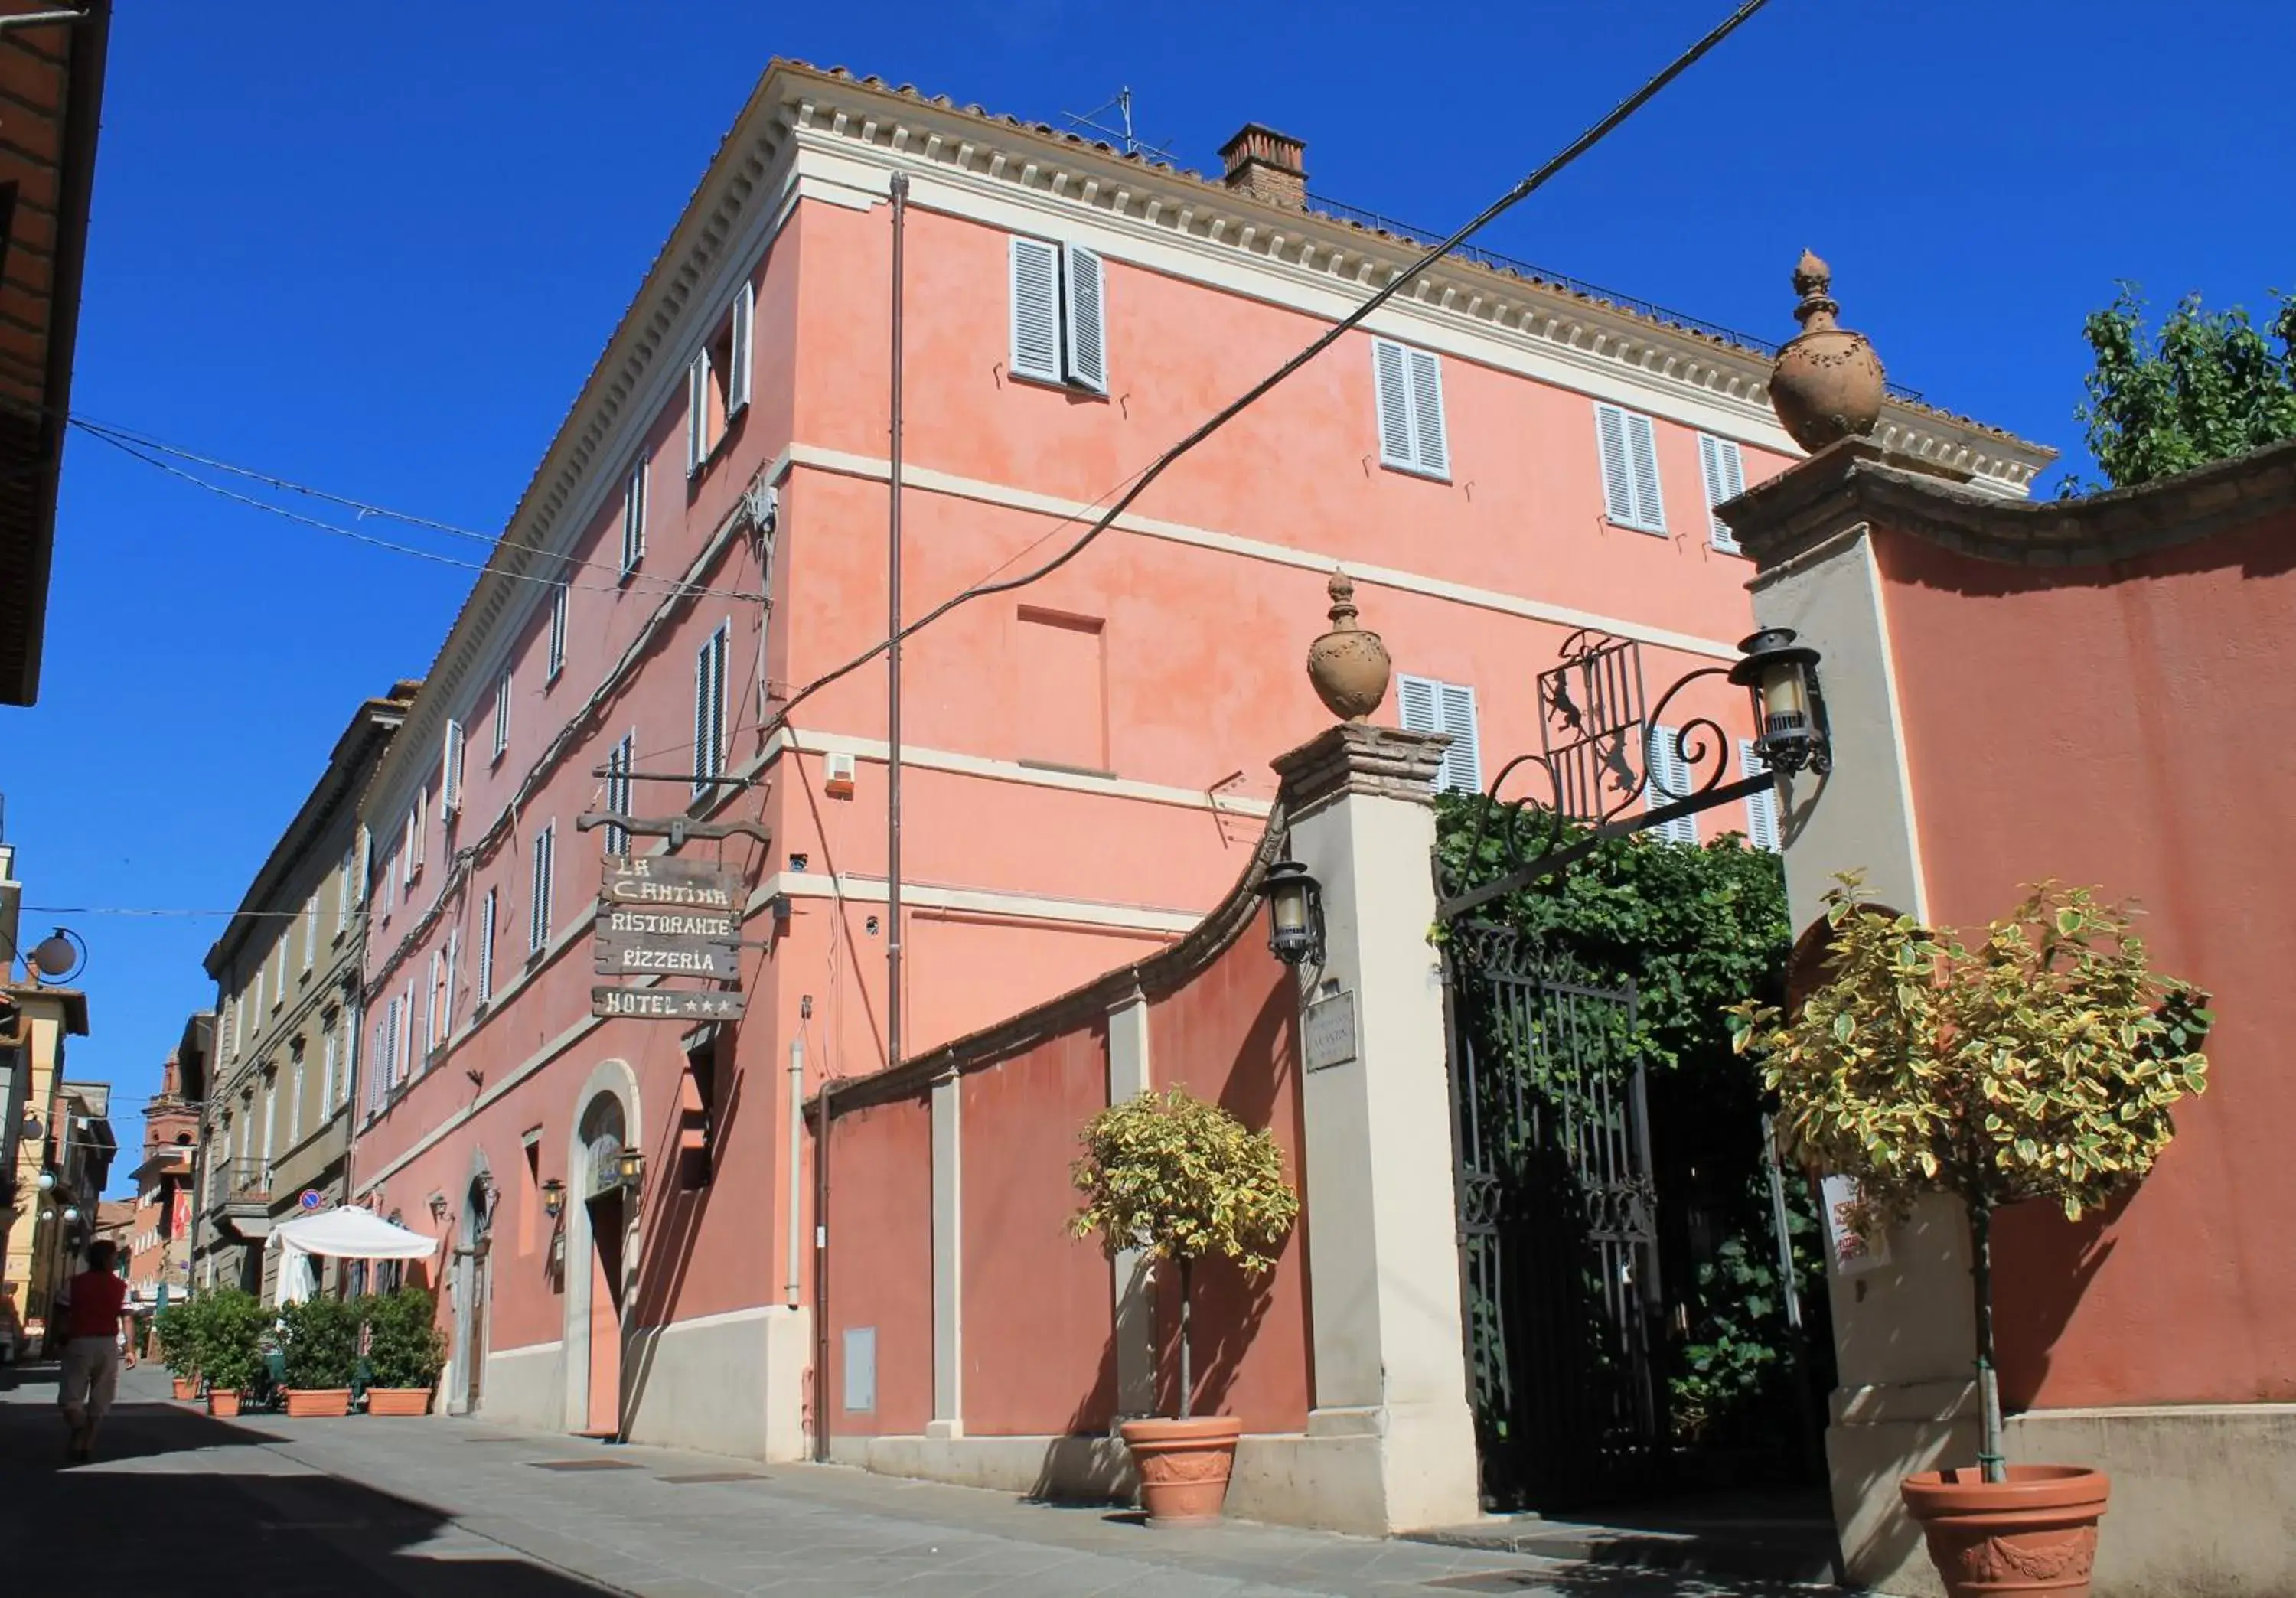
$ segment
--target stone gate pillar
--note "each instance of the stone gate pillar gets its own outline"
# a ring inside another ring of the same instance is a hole
[[[1361,1531],[1390,1531],[1469,1521],[1479,1512],[1477,1450],[1465,1379],[1444,1003],[1434,926],[1432,784],[1447,737],[1343,723],[1277,759],[1292,854],[1322,884],[1324,958],[1300,965],[1303,1174],[1315,1378],[1307,1442],[1293,1468],[1310,1472],[1327,1523]]]

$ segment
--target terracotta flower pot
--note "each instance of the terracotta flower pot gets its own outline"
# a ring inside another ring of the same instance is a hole
[[[432,1389],[427,1388],[390,1389],[372,1387],[367,1389],[367,1414],[378,1416],[420,1416],[427,1414]]]
[[[2101,1516],[2106,1510],[2111,1481],[2103,1472],[2076,1466],[2012,1465],[2006,1483],[1987,1484],[1977,1469],[1923,1472],[1904,1479],[1900,1489],[1908,1512],[1923,1530],[1929,1553],[1950,1598],[2006,1594],[2087,1598]]]
[[[1235,1417],[1207,1416],[1184,1420],[1144,1419],[1124,1422],[1119,1429],[1139,1476],[1141,1501],[1152,1525],[1161,1528],[1209,1525],[1218,1521],[1231,1473],[1234,1450],[1242,1428]]]
[[[285,1413],[291,1418],[324,1418],[346,1416],[348,1413],[351,1393],[348,1388],[316,1389],[285,1389]]]
[[[197,1397],[198,1387],[196,1379],[182,1376],[173,1376],[172,1381],[172,1396],[176,1401],[188,1401]]]
[[[238,1390],[210,1389],[208,1397],[209,1414],[218,1418],[235,1418],[241,1414],[241,1396]]]

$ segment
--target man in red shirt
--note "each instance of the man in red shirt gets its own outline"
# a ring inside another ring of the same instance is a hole
[[[136,1363],[132,1350],[124,1350],[121,1334],[127,1330],[126,1307],[127,1283],[115,1271],[116,1244],[107,1240],[93,1243],[86,1251],[86,1269],[70,1280],[58,1303],[65,1325],[60,1403],[70,1429],[69,1454],[75,1462],[92,1459],[95,1431],[112,1404],[122,1362],[131,1368]]]

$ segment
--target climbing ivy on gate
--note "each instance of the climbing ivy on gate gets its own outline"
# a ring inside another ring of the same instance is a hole
[[[1568,872],[1480,907],[1475,916],[1533,934],[1600,984],[1631,978],[1638,992],[1637,1045],[1646,1060],[1662,1208],[1694,1218],[1667,1250],[1668,1299],[1682,1320],[1668,1327],[1669,1394],[1676,1436],[1683,1444],[1726,1447],[1775,1441],[1778,1407],[1797,1404],[1791,1384],[1802,1379],[1778,1268],[1766,1171],[1759,1158],[1759,1118],[1764,1105],[1759,1076],[1734,1053],[1726,1009],[1751,996],[1779,1002],[1792,938],[1780,859],[1730,832],[1702,845],[1669,843],[1646,834],[1608,841]],[[1452,892],[1496,879],[1509,868],[1495,825],[1476,826],[1485,796],[1447,794],[1438,799],[1439,850]],[[1819,1366],[1830,1367],[1821,1239],[1807,1184],[1790,1172],[1786,1184],[1796,1272]]]

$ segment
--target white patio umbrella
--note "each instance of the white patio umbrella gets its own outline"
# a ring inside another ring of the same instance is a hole
[[[298,1217],[274,1227],[266,1245],[282,1250],[275,1299],[282,1306],[308,1297],[314,1290],[311,1256],[366,1259],[405,1259],[428,1258],[437,1252],[439,1242],[379,1217],[362,1207],[340,1207]]]

